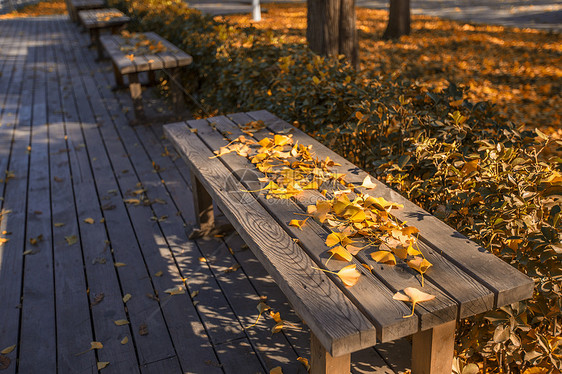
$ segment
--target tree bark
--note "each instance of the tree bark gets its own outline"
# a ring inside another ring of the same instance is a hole
[[[355,8],[355,0],[307,0],[307,39],[310,49],[318,54],[333,57],[344,54],[355,67],[358,67],[359,57],[357,42],[357,38]]]
[[[409,35],[410,31],[410,0],[390,0],[389,15],[389,19],[387,27],[383,35],[383,39],[388,39],[397,38],[403,35]]]

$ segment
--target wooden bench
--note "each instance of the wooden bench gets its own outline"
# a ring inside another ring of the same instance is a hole
[[[80,22],[79,21],[78,15],[79,11],[96,9],[105,8],[106,6],[105,0],[71,0],[67,3],[69,10],[70,19],[76,23]]]
[[[123,28],[126,24],[130,22],[130,18],[117,9],[111,8],[109,9],[105,9],[83,10],[78,13],[81,22],[85,29],[89,31],[92,44],[96,46],[98,54],[98,60],[103,60],[103,48],[100,41],[100,33],[104,30],[109,30],[111,34],[115,34]]]
[[[201,226],[213,224],[213,202],[227,218],[280,287],[295,310],[311,330],[311,373],[347,373],[350,369],[350,353],[384,342],[412,335],[412,373],[451,373],[456,321],[531,297],[535,286],[532,280],[374,178],[376,189],[370,190],[360,187],[367,174],[304,133],[266,111],[258,111],[164,125],[164,132],[191,169],[194,204]],[[239,127],[251,121],[262,121],[267,127],[252,134],[257,141],[276,134],[292,134],[292,139],[300,145],[312,145],[312,152],[322,161],[327,157],[339,164],[336,172],[345,174],[345,181],[356,186],[356,190],[400,204],[404,207],[390,211],[395,219],[419,228],[418,245],[426,259],[434,265],[424,274],[425,286],[421,287],[420,274],[399,261],[395,266],[375,262],[367,254],[372,251],[369,247],[357,253],[351,261],[361,273],[359,280],[353,287],[346,287],[336,275],[312,269],[317,267],[336,272],[349,263],[333,259],[326,265],[329,255],[325,240],[331,229],[311,218],[300,228],[290,225],[291,220],[305,218],[307,205],[326,199],[318,190],[307,190],[288,200],[269,199],[255,185],[256,177],[263,176],[248,159],[233,152],[211,159],[215,151],[242,135],[251,137]],[[418,304],[412,317],[403,318],[410,313],[411,305],[394,299],[393,294],[408,287],[415,287],[437,297],[432,300]]]
[[[124,81],[123,76],[127,75],[131,96],[133,100],[135,115],[137,122],[145,119],[142,97],[142,90],[138,73],[147,72],[149,76],[149,81],[153,83],[155,79],[153,74],[158,70],[166,70],[174,81],[179,81],[179,68],[192,63],[192,57],[155,33],[148,32],[144,33],[133,34],[129,37],[117,35],[100,35],[100,42],[112,61],[115,79],[117,87],[124,87]],[[176,84],[171,84],[171,95],[176,112],[180,114],[183,109],[183,94]]]

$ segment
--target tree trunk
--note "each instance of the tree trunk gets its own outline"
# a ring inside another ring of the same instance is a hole
[[[383,35],[383,39],[388,39],[397,38],[403,35],[408,35],[410,32],[410,0],[390,0],[389,19],[387,27],[385,32]]]
[[[358,41],[356,23],[355,0],[341,0],[340,13],[339,47],[339,54],[342,54],[346,56],[354,68],[359,69],[359,58]]]
[[[358,67],[359,57],[357,43],[357,34],[355,24],[355,0],[307,0],[307,39],[310,49],[318,54],[333,57],[344,54],[354,66]]]

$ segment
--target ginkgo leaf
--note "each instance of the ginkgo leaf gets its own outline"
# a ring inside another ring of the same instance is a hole
[[[65,240],[67,241],[68,245],[72,245],[76,243],[77,243],[78,240],[76,235],[73,235],[69,236],[65,236]]]
[[[300,228],[298,229],[302,230],[302,227],[309,218],[310,217],[308,217],[303,220],[297,220],[295,219],[290,221],[289,224],[290,226],[294,226]]]
[[[331,247],[341,243],[342,246],[346,246],[352,243],[352,240],[348,238],[348,237],[345,233],[332,232],[332,233],[328,235],[326,240],[325,243],[328,247]]]
[[[56,222],[55,224],[54,222],[54,227],[61,227],[65,225],[65,223]]]
[[[357,271],[355,263],[350,265],[346,266],[340,270],[337,274],[339,277],[347,287],[351,287],[357,283],[360,277],[361,273]]]
[[[277,312],[270,311],[270,315],[274,320],[277,323],[283,322],[283,321],[280,316],[280,314],[281,313]]]
[[[163,274],[164,273],[160,270],[161,271],[157,271],[154,275],[157,277],[161,277]]]
[[[128,336],[125,336],[120,342],[120,344],[125,345],[123,344],[127,344],[129,340]]]
[[[282,368],[279,366],[272,368],[269,372],[269,374],[283,374]]]
[[[364,179],[361,185],[361,187],[363,187],[368,189],[372,189],[376,188],[376,184],[372,182],[371,178],[368,174]]]
[[[93,218],[88,218],[84,219],[84,222],[90,224],[94,224],[94,222],[95,222]]]
[[[297,360],[299,362],[303,365],[304,365],[307,371],[310,371],[310,365],[308,359],[302,357],[298,357]]]
[[[365,247],[360,247],[352,245],[347,245],[345,248],[350,254],[355,255]]]
[[[94,341],[90,343],[91,345],[91,346],[90,350],[97,349],[101,349],[103,348],[103,344],[100,342]]]
[[[348,205],[343,213],[343,216],[347,218],[350,222],[361,222],[365,220],[366,218],[366,214],[362,208],[358,206],[353,205]]]
[[[173,288],[167,289],[164,292],[169,294],[172,295],[184,294],[186,292],[184,287],[180,286],[178,286]]]
[[[127,294],[123,296],[123,302],[126,303],[131,299],[132,295],[128,293]]]
[[[376,197],[368,196],[365,200],[365,207],[374,206],[378,209],[383,210],[387,210],[395,208],[403,208],[403,204],[392,203],[387,201],[382,197],[374,198]]]
[[[111,363],[108,362],[97,362],[97,369],[100,370],[104,369],[106,367]]]
[[[285,326],[284,321],[280,321],[280,322],[273,326],[271,330],[272,334],[274,334],[280,332]]]
[[[121,262],[118,262],[114,263],[114,266],[117,267],[121,267],[126,266],[126,264]]]
[[[129,324],[129,321],[125,319],[121,319],[119,320],[115,320],[114,323],[115,325],[120,326]]]
[[[331,255],[331,257],[333,257],[338,260],[345,261],[351,261],[353,258],[352,254],[348,252],[345,247],[339,246],[338,246],[333,248],[328,251]]]
[[[414,246],[410,243],[407,247],[402,246],[398,246],[392,249],[393,253],[397,255],[400,259],[405,260],[409,254],[411,256],[416,256],[421,255],[421,252],[413,247]]]
[[[377,262],[392,265],[396,265],[396,259],[392,253],[388,251],[378,251],[371,253],[371,255],[372,259]]]
[[[6,355],[12,352],[16,347],[16,345],[12,345],[12,346],[7,347],[0,351],[0,354],[2,354]]]
[[[424,258],[419,256],[407,262],[408,266],[413,269],[423,274],[432,266],[432,264]]]
[[[394,294],[393,299],[406,302],[412,302],[412,310],[411,314],[403,317],[403,318],[407,318],[414,315],[415,305],[418,303],[433,300],[436,296],[429,294],[425,293],[413,287],[408,287],[403,290]]]

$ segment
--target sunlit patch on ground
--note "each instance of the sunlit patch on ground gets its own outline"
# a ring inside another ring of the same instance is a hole
[[[0,20],[5,19],[9,19],[27,17],[31,17],[48,15],[67,14],[66,6],[64,1],[60,0],[51,0],[37,3],[32,5],[26,6],[20,9],[0,16]]]
[[[536,30],[484,25],[476,25],[425,16],[412,16],[412,34],[392,43],[380,39],[387,22],[387,11],[358,8],[357,12],[362,68],[378,74],[401,76],[431,89],[438,89],[446,86],[448,81],[470,86],[469,96],[473,101],[489,100],[496,103],[501,113],[515,122],[524,123],[532,127],[538,127],[558,138],[562,138],[562,119],[559,109],[562,105],[562,46],[560,35]],[[224,17],[243,26],[252,26],[279,34],[281,40],[288,43],[305,42],[306,19],[306,4],[267,4],[260,23],[253,22],[250,15],[233,15]]]

